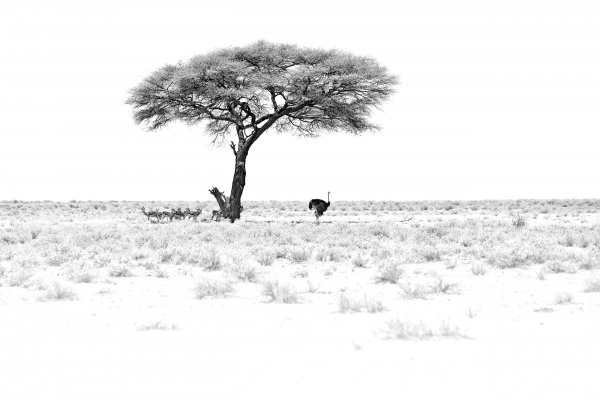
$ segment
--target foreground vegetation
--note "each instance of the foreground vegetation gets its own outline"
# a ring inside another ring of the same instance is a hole
[[[547,201],[427,202],[334,202],[318,227],[304,202],[247,202],[242,220],[235,223],[210,221],[210,203],[160,202],[0,202],[0,372],[9,376],[15,391],[22,390],[25,381],[44,378],[61,390],[78,380],[82,398],[101,376],[103,382],[120,382],[123,376],[134,376],[140,393],[155,391],[202,394],[222,392],[221,377],[254,383],[257,393],[276,381],[304,392],[322,378],[321,387],[353,395],[358,388],[366,395],[395,393],[399,376],[406,391],[421,398],[437,397],[441,393],[471,393],[464,398],[529,398],[531,393],[551,395],[580,390],[578,398],[597,398],[590,374],[600,358],[598,338],[600,301],[600,202],[595,200]],[[151,224],[139,209],[143,206],[148,210],[204,207],[199,219]],[[172,359],[168,373],[155,368]],[[242,389],[227,386],[235,398]],[[123,386],[112,385],[118,398]],[[445,382],[446,386],[425,384],[432,381]],[[197,385],[199,374],[209,378]]]

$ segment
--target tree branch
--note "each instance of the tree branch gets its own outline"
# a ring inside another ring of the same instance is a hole
[[[237,152],[235,147],[235,143],[232,141],[230,143],[231,150],[232,149],[235,156],[237,157]]]

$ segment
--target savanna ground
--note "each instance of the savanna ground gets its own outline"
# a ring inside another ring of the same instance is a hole
[[[0,399],[181,398],[287,398],[470,398],[497,399],[600,398],[597,378],[600,362],[600,200],[534,200],[524,201],[426,202],[334,202],[317,227],[305,202],[246,202],[241,222],[207,222],[207,210],[215,208],[213,203],[91,202],[0,202]],[[204,219],[151,224],[138,209],[143,205],[148,209],[204,206]]]

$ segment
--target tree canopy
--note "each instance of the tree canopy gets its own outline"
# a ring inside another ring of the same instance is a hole
[[[237,132],[240,139],[255,141],[266,129],[272,126],[279,131],[292,130],[301,135],[315,136],[322,132],[340,130],[356,133],[378,128],[368,120],[372,107],[377,107],[392,94],[397,79],[372,58],[353,55],[344,51],[303,48],[294,45],[278,44],[261,41],[247,46],[222,49],[173,65],[167,65],[154,72],[132,90],[128,103],[133,105],[135,122],[146,124],[149,130],[155,130],[174,120],[180,120],[190,124],[205,123],[205,130],[217,140],[232,132]]]

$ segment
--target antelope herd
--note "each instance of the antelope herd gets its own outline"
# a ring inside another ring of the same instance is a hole
[[[189,207],[182,211],[181,208],[161,211],[157,210],[147,212],[143,206],[141,210],[143,214],[147,217],[148,221],[155,223],[163,221],[167,222],[171,222],[175,219],[176,220],[192,219],[195,221],[197,221],[199,215],[202,214],[202,208],[198,208],[194,211],[191,211]]]

